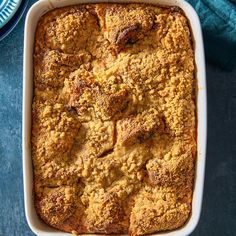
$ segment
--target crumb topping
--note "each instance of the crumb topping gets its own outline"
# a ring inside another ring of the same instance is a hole
[[[34,98],[32,108],[32,154],[34,169],[35,204],[37,212],[46,223],[58,229],[75,234],[88,233],[141,235],[167,230],[172,230],[182,226],[187,220],[191,211],[192,193],[196,152],[196,137],[194,55],[190,30],[184,13],[177,7],[165,7],[143,4],[84,4],[56,9],[45,14],[39,21],[36,32],[34,58]]]

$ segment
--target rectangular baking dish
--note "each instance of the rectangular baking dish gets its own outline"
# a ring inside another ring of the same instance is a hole
[[[34,207],[33,192],[33,170],[31,156],[31,109],[33,94],[33,55],[35,28],[40,17],[47,12],[52,9],[69,5],[84,3],[113,2],[124,3],[132,2],[153,3],[151,4],[178,6],[183,9],[189,21],[192,32],[195,53],[196,75],[198,91],[197,92],[197,103],[198,135],[197,141],[198,143],[198,152],[196,165],[195,180],[192,205],[192,213],[187,223],[182,227],[176,230],[155,234],[162,236],[178,236],[189,235],[195,228],[199,220],[201,209],[203,194],[204,180],[206,147],[207,125],[207,110],[206,87],[205,64],[203,42],[201,28],[199,19],[194,9],[188,3],[183,0],[134,0],[130,1],[126,0],[111,0],[107,1],[101,0],[40,0],[33,5],[28,12],[25,23],[24,40],[24,57],[23,80],[23,95],[22,140],[23,173],[24,181],[24,198],[26,218],[30,228],[36,235],[59,236],[65,236],[70,234],[62,232],[51,227],[42,222],[37,215]]]

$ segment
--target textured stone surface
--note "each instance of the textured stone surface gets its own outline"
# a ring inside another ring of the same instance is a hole
[[[201,218],[197,228],[192,234],[192,236],[219,235],[230,236],[235,234],[236,230],[236,226],[235,222],[236,216],[236,155],[236,91],[236,68],[231,72],[227,72],[219,69],[213,65],[208,63],[207,66],[208,102],[208,144],[206,174],[203,208]],[[24,213],[23,195],[22,174],[21,139],[21,122],[22,92],[23,32],[24,16],[10,35],[0,42],[0,150],[0,236],[8,236],[10,235],[23,236],[33,235],[27,224]],[[35,1],[30,0],[30,5]]]

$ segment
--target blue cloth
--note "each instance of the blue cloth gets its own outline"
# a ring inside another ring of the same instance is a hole
[[[199,15],[202,26],[204,39],[205,51],[207,59],[217,64],[223,68],[227,69],[231,69],[236,67],[236,0],[187,0],[195,9]]]

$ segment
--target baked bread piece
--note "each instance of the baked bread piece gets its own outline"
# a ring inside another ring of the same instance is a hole
[[[32,107],[32,155],[34,167],[34,182],[35,204],[37,212],[46,223],[58,229],[76,234],[90,233],[143,235],[159,231],[170,230],[180,227],[186,222],[191,212],[194,171],[194,165],[196,157],[196,137],[194,55],[190,30],[184,13],[178,7],[165,7],[142,4],[88,4],[61,8],[49,12],[40,19],[36,32],[34,56],[34,99]]]

